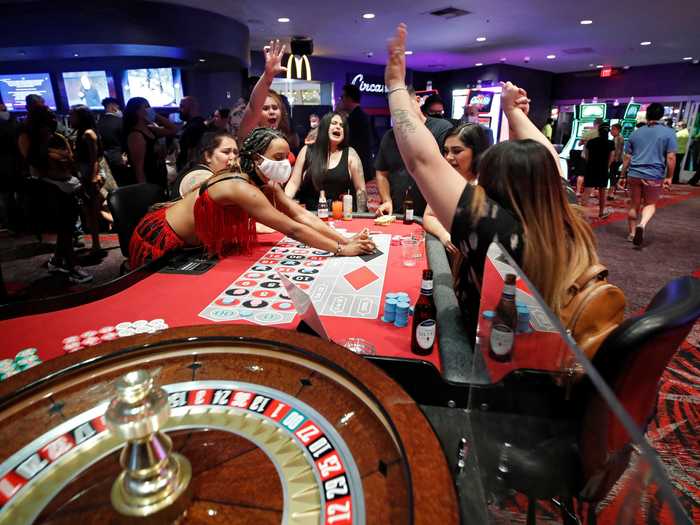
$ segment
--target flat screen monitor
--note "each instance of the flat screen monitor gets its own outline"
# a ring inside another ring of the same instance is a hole
[[[9,111],[26,111],[26,106],[25,97],[30,94],[36,94],[43,97],[47,106],[54,110],[56,109],[56,103],[49,73],[27,73],[25,74],[0,74],[0,96]]]
[[[64,86],[68,104],[70,107],[81,104],[85,105],[92,109],[102,109],[101,101],[105,98],[116,96],[113,80],[105,71],[82,71],[80,72],[66,72],[62,73]]]
[[[606,111],[607,107],[605,103],[593,103],[589,104],[580,104],[580,118],[586,120],[594,120],[598,118],[605,119],[606,115]]]
[[[151,107],[178,107],[183,94],[182,89],[180,70],[175,68],[149,68],[128,70],[124,71],[123,86],[124,97],[126,101],[135,97],[142,97],[148,100]]]
[[[629,103],[627,106],[624,117],[624,119],[636,119],[638,113],[641,106],[641,104],[635,103]]]
[[[474,90],[470,90],[469,97],[469,105],[479,107],[479,113],[488,113],[491,111],[491,107],[495,93],[490,91]]]

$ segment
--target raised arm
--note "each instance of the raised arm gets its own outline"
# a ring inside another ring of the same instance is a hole
[[[305,145],[301,150],[294,165],[291,177],[287,183],[284,191],[287,196],[293,199],[297,193],[301,185],[303,176],[303,172],[306,159],[306,156],[308,149]]]
[[[158,126],[150,126],[149,128],[156,136],[160,137],[164,137],[175,136],[177,132],[177,126],[168,118],[157,113],[156,114],[154,123]]]
[[[405,45],[407,32],[405,24],[400,24],[393,38],[389,41],[388,50],[389,56],[385,72],[385,83],[388,89],[389,103],[394,125],[395,138],[405,165],[440,222],[450,231],[458,202],[466,185],[466,180],[459,175],[443,157],[435,140],[430,132],[415,113],[405,82]],[[438,179],[441,184],[431,184]]]
[[[256,84],[244,112],[238,133],[238,138],[243,139],[256,127],[260,119],[260,115],[274,77],[281,72],[287,71],[281,64],[285,49],[285,45],[281,45],[278,39],[274,41],[270,41],[269,45],[264,47],[265,65],[265,71]]]
[[[349,168],[352,182],[354,186],[358,212],[367,212],[367,201],[365,181],[362,163],[354,148],[350,147],[349,156]]]
[[[521,107],[523,97],[527,98],[525,91],[510,82],[501,83],[503,89],[501,102],[502,108],[508,120],[512,136],[511,139],[516,140],[530,139],[540,143],[547,148],[553,157],[558,170],[560,171],[560,163],[559,156],[552,144],[536,126],[531,121]]]

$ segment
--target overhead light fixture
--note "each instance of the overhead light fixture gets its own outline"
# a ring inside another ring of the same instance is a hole
[[[413,53],[413,51],[411,50],[406,50],[405,53],[405,55],[412,55]]]
[[[374,19],[376,15],[373,13],[364,13],[362,16],[363,19],[369,20]]]
[[[508,59],[505,57],[501,57],[500,60],[502,62],[504,62]]]
[[[601,69],[605,66],[602,64],[598,64],[597,63],[596,68]]]
[[[483,63],[479,62],[478,62],[474,64],[476,65],[474,66],[478,67],[483,66]]]
[[[556,59],[556,55],[554,54],[550,54],[545,57],[550,60]]]
[[[280,23],[286,23],[290,22],[290,18],[285,17],[281,17],[276,20]]]
[[[685,61],[689,61],[693,60],[693,57],[684,57],[683,60]]]
[[[629,65],[626,65],[622,68],[625,70],[631,69],[630,68],[630,66]]]
[[[580,20],[580,24],[583,25],[590,25],[594,22],[593,21],[588,19],[583,19],[585,20]]]
[[[79,53],[74,53],[73,56],[75,57],[79,57]]]
[[[480,36],[476,38],[477,43],[478,42],[483,42],[487,40],[488,39],[484,36]]]
[[[640,42],[640,45],[643,46],[648,46],[652,44],[652,42],[650,41],[644,41]]]
[[[199,58],[199,62],[203,62],[202,63],[206,62],[206,59],[204,58]]]

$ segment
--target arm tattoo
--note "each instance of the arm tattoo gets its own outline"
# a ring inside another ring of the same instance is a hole
[[[356,192],[357,206],[357,211],[361,213],[367,212],[367,196],[365,190],[360,190]]]
[[[412,120],[410,111],[398,109],[394,111],[392,115],[394,119],[394,126],[395,130],[405,137],[406,136],[415,132],[416,130],[416,124]]]

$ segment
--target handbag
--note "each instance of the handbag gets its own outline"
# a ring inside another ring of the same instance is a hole
[[[589,267],[570,287],[568,291],[570,298],[560,311],[560,317],[564,325],[578,345],[588,358],[592,359],[600,346],[606,338],[623,320],[626,303],[625,295],[621,289],[607,281],[608,269],[599,263]]]

